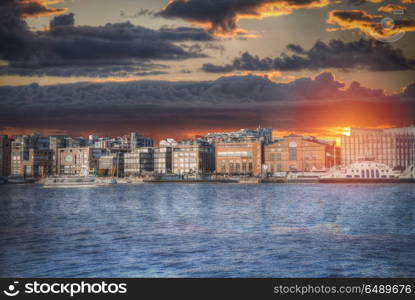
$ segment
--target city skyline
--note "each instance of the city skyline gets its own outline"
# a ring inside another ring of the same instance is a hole
[[[242,129],[234,132],[220,132],[178,141],[170,138],[163,139],[157,147],[152,139],[134,132],[114,138],[89,135],[88,138],[63,136],[45,136],[35,133],[29,136],[12,136],[0,135],[0,168],[3,175],[43,177],[57,174],[78,175],[87,172],[104,176],[145,176],[151,174],[173,174],[177,175],[192,174],[238,175],[260,177],[264,176],[281,177],[281,173],[300,172],[326,172],[330,170],[336,173],[336,166],[342,166],[351,178],[361,177],[366,178],[382,178],[379,176],[396,176],[388,173],[405,171],[405,177],[413,171],[415,126],[410,127],[381,129],[353,128],[341,135],[341,145],[336,145],[336,141],[319,139],[314,137],[292,134],[273,140],[273,128]],[[359,170],[363,163],[368,166],[361,175]]]

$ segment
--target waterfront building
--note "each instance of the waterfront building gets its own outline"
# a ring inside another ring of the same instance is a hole
[[[47,149],[35,149],[31,148],[33,149],[29,149],[29,155],[28,159],[21,162],[21,169],[20,174],[26,177],[43,177],[47,176],[52,175],[53,169],[53,150]]]
[[[11,144],[11,175],[14,176],[23,176],[23,173],[22,164],[24,160],[28,160],[29,156],[29,140],[28,136],[15,136],[12,141]]]
[[[190,140],[182,141],[173,146],[172,150],[173,156],[173,174],[203,174],[210,173],[214,172],[215,168],[215,153],[213,145],[201,139],[194,139]]]
[[[352,128],[349,135],[345,135],[341,137],[341,163],[346,166],[359,161],[374,161],[380,163],[385,164],[394,169],[403,170],[409,166],[414,164],[415,150],[415,126],[400,128],[374,129]]]
[[[145,173],[154,171],[154,149],[151,147],[142,147],[132,151],[134,152],[124,154],[124,176],[137,176]]]
[[[101,156],[98,163],[99,167],[98,174],[101,175],[108,175],[122,177],[124,174],[124,157],[129,152],[125,149],[114,148],[110,148],[106,150],[110,151],[107,155]]]
[[[53,162],[52,171],[53,174],[57,174],[59,173],[58,164],[58,157],[59,153],[58,149],[66,147],[66,141],[68,137],[66,136],[55,135],[53,136],[49,136],[49,150],[50,148],[53,152],[52,157]]]
[[[53,151],[49,147],[49,138],[37,134],[33,134],[30,136],[17,136],[13,137],[13,141],[11,143],[11,176],[28,177],[41,177],[51,175],[53,171]]]
[[[216,156],[215,154],[216,162],[216,174],[228,175],[259,176],[262,174],[263,142],[255,139],[246,139],[245,141],[233,142],[232,141],[226,142],[220,142],[216,143]]]
[[[89,147],[77,147],[73,148],[59,148],[58,163],[59,174],[68,175],[78,175],[91,173],[97,173],[99,166],[99,161],[100,157],[108,154],[108,151],[105,149],[101,149]]]
[[[99,158],[98,167],[98,175],[109,175],[113,176],[117,175],[118,165],[118,158],[116,154],[110,154],[108,155],[104,155]]]
[[[313,137],[305,137],[292,134],[276,141],[275,142],[264,147],[264,162],[267,173],[271,175],[276,173],[294,171],[306,172],[311,171],[319,171],[328,169],[340,163],[340,154],[339,149],[336,145],[335,141],[331,141],[319,140]]]
[[[12,176],[25,176],[25,165],[29,165],[29,169],[31,164],[30,159],[30,149],[39,150],[49,150],[49,138],[41,135],[37,133],[33,133],[33,134],[29,136],[25,135],[14,136],[11,145],[11,172],[10,172]]]
[[[239,131],[233,132],[208,133],[206,137],[208,141],[225,141],[251,139],[255,139],[263,141],[266,144],[271,143],[273,138],[271,133],[273,132],[272,128],[262,128],[260,125],[256,130],[248,129],[240,129]]]
[[[154,149],[154,172],[158,174],[168,174],[172,172],[172,147],[160,147]]]
[[[172,147],[178,143],[173,139],[169,138],[168,139],[162,140],[160,142],[160,147],[154,149],[154,172],[158,174],[168,174],[172,173]]]
[[[11,158],[11,142],[10,138],[6,135],[0,135],[0,176],[10,176]]]
[[[124,176],[124,162],[125,156],[128,152],[129,153],[128,149],[116,148],[108,148],[110,154],[116,157],[116,165],[117,173],[116,171],[117,176],[121,177]]]

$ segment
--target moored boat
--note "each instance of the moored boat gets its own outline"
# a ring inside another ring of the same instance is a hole
[[[94,187],[107,186],[112,185],[117,183],[114,178],[102,178],[95,176],[56,176],[52,177],[48,177],[45,181],[43,186],[46,188],[66,188],[73,187],[77,188],[82,187]]]
[[[414,169],[413,166],[408,167],[404,172],[392,169],[387,165],[371,161],[363,161],[354,163],[348,166],[335,167],[330,170],[319,178],[319,183],[415,183]]]

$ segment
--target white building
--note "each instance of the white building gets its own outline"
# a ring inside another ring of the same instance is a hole
[[[398,169],[402,170],[415,163],[415,126],[400,128],[374,129],[364,129],[352,128],[349,136],[341,136],[341,163],[345,166],[356,162],[369,160],[385,164],[394,169]]]

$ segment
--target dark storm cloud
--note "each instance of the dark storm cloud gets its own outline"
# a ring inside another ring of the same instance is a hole
[[[334,10],[329,12],[327,20],[327,23],[337,27],[329,29],[330,31],[337,30],[357,30],[370,37],[379,38],[387,38],[402,32],[411,32],[415,31],[415,19],[405,18],[395,19],[391,27],[382,25],[382,20],[385,16],[378,14],[374,15],[361,10]]]
[[[67,10],[64,8],[50,8],[46,5],[48,1],[40,0],[17,0],[15,1],[17,5],[19,10],[24,17],[31,17],[48,16],[52,15],[61,14],[65,12]],[[8,0],[1,0],[4,2],[8,2]]]
[[[250,75],[222,77],[213,81],[187,82],[151,81],[108,82],[102,83],[87,82],[71,84],[41,86],[34,84],[27,86],[7,87],[0,87],[0,100],[2,111],[6,112],[11,109],[40,111],[53,109],[57,110],[82,110],[86,108],[109,108],[124,107],[128,110],[150,105],[157,106],[183,106],[206,107],[213,105],[228,106],[267,103],[277,103],[281,101],[295,101],[328,100],[347,99],[352,92],[356,97],[363,97],[367,99],[377,97],[386,97],[382,91],[365,88],[355,83],[346,89],[344,83],[336,80],[331,72],[324,72],[313,78],[303,77],[288,83],[278,83],[271,81],[266,77]]]
[[[316,70],[329,68],[346,70],[357,69],[363,69],[373,71],[397,71],[414,69],[415,65],[415,59],[406,57],[400,49],[393,48],[390,44],[383,43],[373,40],[360,39],[362,40],[350,42],[344,42],[340,40],[332,40],[327,44],[321,41],[317,41],[309,50],[304,50],[301,46],[291,44],[287,46],[287,49],[295,53],[291,55],[283,54],[279,57],[273,58],[261,58],[254,56],[247,52],[236,58],[231,64],[221,65],[206,64],[201,68],[206,72],[257,71],[269,71],[273,70],[284,71]]]
[[[73,13],[69,13],[69,14],[53,17],[55,18],[51,20],[50,25],[51,28],[55,28],[61,26],[74,26],[75,24],[75,18]]]
[[[130,22],[118,23],[113,24],[109,23],[103,26],[73,26],[73,13],[72,16],[68,15],[56,16],[51,22],[51,31],[46,34],[47,36],[56,37],[64,37],[68,38],[75,37],[88,37],[109,40],[134,40],[138,39],[148,41],[155,40],[159,41],[172,42],[196,41],[199,42],[212,41],[214,40],[212,36],[200,29],[188,27],[175,27],[177,28],[162,27],[158,30],[154,30],[140,26],[134,25]]]
[[[403,97],[409,99],[415,99],[415,83],[412,83],[405,87],[405,88],[402,94]]]
[[[50,31],[33,32],[29,30],[27,24],[22,17],[21,13],[16,1],[6,0],[0,3],[0,58],[8,62],[8,66],[2,68],[2,73],[23,75],[26,68],[28,75],[32,74],[65,73],[69,76],[79,73],[73,67],[86,68],[97,67],[96,74],[87,70],[93,76],[101,76],[100,72],[106,69],[102,67],[111,66],[115,67],[128,65],[139,67],[144,64],[149,65],[152,60],[180,60],[205,56],[200,49],[194,53],[192,48],[186,48],[176,43],[183,42],[213,42],[213,37],[199,28],[180,27],[176,28],[163,27],[157,30],[134,25],[128,22],[124,23],[108,24],[101,26],[75,26],[74,14],[56,16],[50,23]],[[56,68],[69,67],[64,70],[52,69]],[[78,71],[83,74],[83,69]]]
[[[168,3],[166,7],[156,15],[167,18],[179,18],[208,27],[209,31],[215,33],[227,33],[234,32],[237,28],[237,21],[241,18],[259,18],[265,16],[288,14],[295,9],[321,7],[328,5],[328,1],[324,0],[190,0],[186,1],[178,0],[173,0]]]
[[[363,87],[358,83],[354,83],[347,87],[341,82],[335,79],[331,73],[325,72],[313,78],[300,78],[288,83],[276,83],[265,77],[252,75],[223,77],[214,81],[190,82],[144,81],[94,83],[90,82],[60,85],[40,86],[36,84],[13,87],[6,86],[0,87],[0,129],[9,127],[22,128],[58,128],[62,129],[111,128],[115,130],[122,127],[126,130],[135,126],[151,130],[159,128],[171,133],[178,127],[187,131],[197,128],[208,130],[219,128],[237,128],[241,126],[256,126],[260,120],[281,128],[296,128],[306,119],[328,122],[325,118],[336,119],[343,115],[343,111],[337,111],[335,106],[341,103],[342,110],[353,107],[370,115],[376,115],[377,109],[386,105],[385,114],[393,114],[393,121],[389,115],[381,115],[384,122],[415,120],[411,109],[415,101],[414,85],[410,85],[400,94],[388,96],[381,91]],[[324,118],[318,114],[323,111]]]
[[[142,8],[140,10],[133,14],[127,14],[125,11],[121,10],[120,12],[120,16],[124,18],[131,19],[138,18],[143,16],[152,17],[155,15],[155,12],[151,10]]]
[[[25,65],[21,68],[17,63],[13,67],[5,66],[0,66],[0,75],[9,75],[11,74],[23,76],[43,76],[66,77],[82,77],[101,78],[116,77],[139,76],[150,76],[168,74],[167,70],[163,72],[163,69],[168,69],[168,66],[157,64],[145,63],[143,64],[138,62],[131,66],[131,61],[125,61],[127,62],[120,61],[118,65],[105,65],[107,62],[102,62],[94,66],[95,65],[83,66],[85,65],[76,66],[73,61],[70,65],[64,67],[48,66],[45,63],[42,67],[38,65],[34,68],[29,68]]]
[[[0,58],[7,60],[10,60],[16,57],[19,57],[23,59],[28,57],[31,51],[28,49],[29,41],[33,39],[33,34],[29,31],[26,23],[23,19],[19,8],[14,0],[4,0],[0,2]]]

